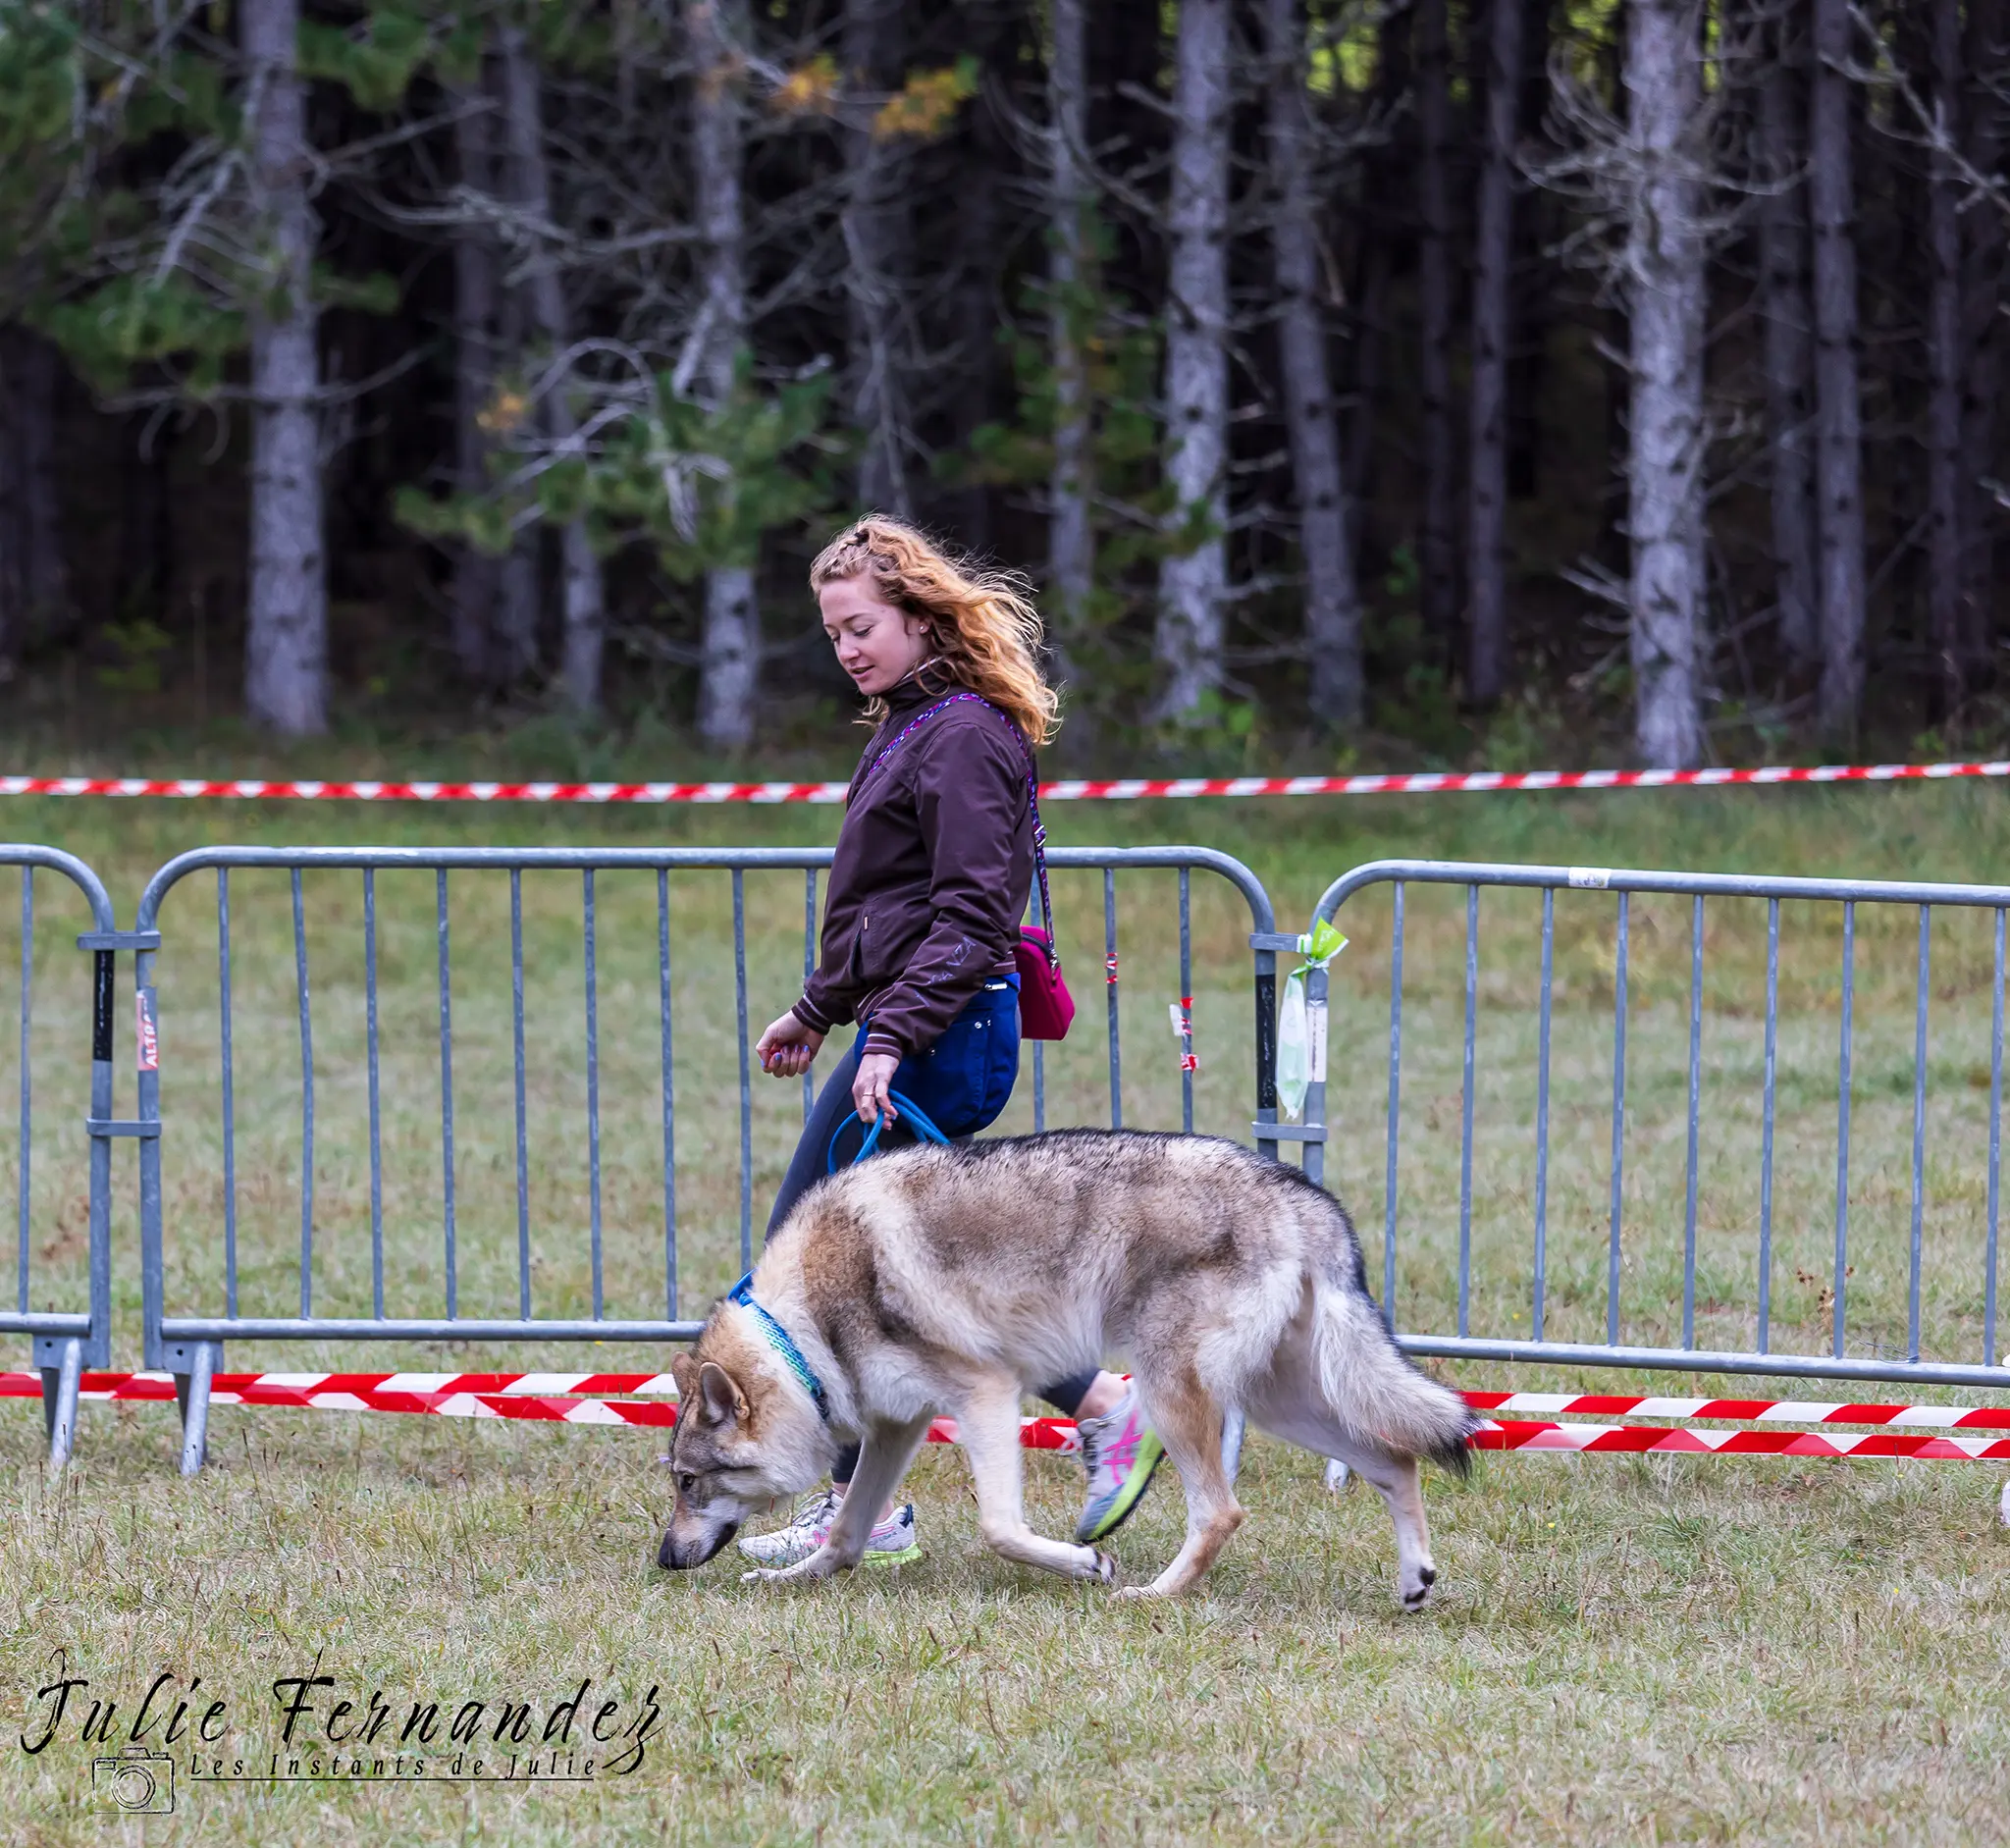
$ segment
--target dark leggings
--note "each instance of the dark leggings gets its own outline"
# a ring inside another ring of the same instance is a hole
[[[827,1173],[829,1145],[842,1121],[856,1112],[851,1090],[857,1074],[859,1052],[857,1040],[840,1058],[819,1093],[774,1202],[764,1238],[770,1240],[803,1194]],[[1039,1389],[1038,1395],[1067,1416],[1074,1416],[1100,1370],[1090,1369]],[[856,1444],[845,1448],[832,1471],[834,1482],[848,1485],[856,1469],[860,1452]],[[903,1122],[895,1121],[882,1134],[880,1147],[895,1146],[916,1140]]]

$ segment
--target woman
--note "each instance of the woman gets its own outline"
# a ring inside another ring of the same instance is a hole
[[[1040,620],[1014,578],[955,562],[903,523],[870,516],[835,537],[810,573],[825,631],[876,728],[854,776],[829,876],[819,966],[796,1004],[764,1031],[756,1048],[767,1074],[799,1079],[835,1026],[856,1022],[859,1032],[820,1090],[769,1216],[769,1238],[816,1180],[855,1155],[869,1125],[882,1123],[881,1143],[914,1139],[891,1097],[898,1091],[951,1137],[965,1137],[992,1123],[1008,1102],[1019,1068],[1019,1017],[1014,953],[1034,871],[1033,753],[1054,731],[1058,701],[1036,666]],[[1078,1420],[1089,1494],[1076,1535],[1084,1544],[1115,1531],[1141,1498],[1162,1453],[1134,1394],[1118,1376],[1097,1370],[1040,1388],[1040,1396]],[[856,1448],[839,1460],[830,1490],[811,1498],[780,1530],[741,1540],[741,1550],[766,1565],[789,1565],[820,1548],[857,1463]],[[861,1563],[893,1564],[921,1557],[912,1505],[883,1511]]]

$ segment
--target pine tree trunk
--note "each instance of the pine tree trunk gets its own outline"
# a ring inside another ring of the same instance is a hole
[[[455,486],[462,494],[477,495],[490,485],[491,441],[481,422],[495,395],[501,259],[491,228],[472,219],[456,227],[453,235],[455,373]],[[480,687],[492,674],[490,632],[501,589],[502,560],[463,541],[452,557],[451,641],[462,677]],[[492,196],[498,191],[494,153],[494,121],[484,89],[477,84],[452,86],[449,94],[456,113],[454,132],[460,185],[471,193]]]
[[[239,15],[251,119],[250,195],[275,273],[261,280],[247,315],[251,415],[249,577],[244,673],[246,709],[253,721],[290,736],[319,733],[327,724],[327,601],[318,402],[320,384],[316,310],[309,284],[318,229],[306,189],[313,163],[305,126],[306,87],[296,69],[297,0],[243,0]]]
[[[1806,58],[1791,15],[1779,19],[1758,97],[1758,140],[1760,304],[1763,321],[1774,585],[1781,649],[1795,665],[1811,665],[1820,660],[1817,600],[1810,316],[1807,287],[1806,179],[1802,171],[1802,98]]]
[[[1084,342],[1091,337],[1095,281],[1089,216],[1093,199],[1085,171],[1087,124],[1086,0],[1052,0],[1050,11],[1048,220],[1050,311],[1049,333],[1055,402],[1052,465],[1049,480],[1048,624],[1064,656],[1088,621],[1094,586],[1095,539],[1091,515],[1094,425]]]
[[[514,200],[530,227],[529,270],[522,287],[529,317],[549,362],[568,343],[567,319],[560,278],[535,228],[552,222],[551,185],[542,116],[541,74],[524,31],[512,26],[502,32],[505,132],[512,172]],[[580,713],[599,710],[605,624],[605,599],[602,568],[583,516],[569,522],[561,535],[562,633],[561,682],[567,703]],[[574,444],[577,422],[564,380],[547,394],[543,424],[554,446],[562,451]],[[513,638],[520,653],[524,637]]]
[[[1996,470],[1996,402],[2002,387],[2001,306],[2004,299],[2010,228],[2002,211],[1990,205],[1973,207],[1962,216],[1966,232],[1963,284],[1963,391],[1960,482],[1963,500],[1962,618],[1967,657],[1980,676],[1993,653],[1995,536],[2001,514],[1986,481]],[[2005,149],[2004,82],[2010,79],[2010,6],[2003,0],[1969,0],[1964,64],[1970,86],[1965,108],[1968,161],[1979,174],[1998,174]]]
[[[693,153],[704,282],[702,376],[713,404],[728,404],[736,392],[736,368],[749,339],[744,276],[745,235],[741,181],[744,147],[740,52],[735,48],[746,29],[744,8],[734,0],[691,0],[686,15],[695,74]],[[715,749],[741,751],[753,741],[760,647],[754,571],[742,562],[717,563],[707,573],[700,667],[700,731],[706,743]]]
[[[1305,624],[1311,662],[1310,709],[1316,719],[1335,725],[1357,722],[1363,707],[1360,608],[1354,574],[1351,514],[1343,477],[1326,333],[1319,301],[1309,122],[1302,65],[1303,27],[1297,0],[1266,0],[1270,149],[1275,189],[1274,258],[1279,297],[1279,353],[1285,408],[1300,522],[1300,547],[1305,572]]]
[[[841,55],[846,85],[853,93],[844,140],[847,186],[841,225],[844,239],[853,426],[863,445],[857,488],[863,508],[911,516],[903,365],[906,257],[910,229],[902,184],[905,161],[898,141],[875,136],[872,122],[883,94],[898,82],[904,38],[902,0],[844,0]]]
[[[1929,377],[1927,412],[1927,564],[1929,626],[1938,675],[1942,714],[1958,715],[1965,694],[1968,668],[1961,607],[1963,591],[1962,394],[1965,367],[1962,346],[1960,186],[1953,150],[1932,154],[1929,179],[1928,248],[1930,267],[1927,335]],[[1940,128],[1958,149],[1962,94],[1961,0],[1933,0],[1931,22],[1931,105]]]
[[[1168,227],[1171,241],[1165,342],[1166,478],[1175,502],[1164,527],[1170,548],[1159,568],[1156,651],[1165,678],[1157,709],[1160,718],[1190,715],[1221,679],[1227,577],[1225,478],[1228,455],[1228,223],[1231,78],[1230,0],[1183,0],[1178,19]]]
[[[1861,480],[1861,398],[1856,345],[1858,319],[1849,79],[1845,74],[1852,41],[1851,0],[1814,0],[1814,53],[1809,140],[1816,354],[1816,469],[1818,511],[1818,591],[1823,660],[1818,708],[1821,728],[1831,744],[1852,745],[1860,718],[1865,670],[1865,523]]]
[[[1418,279],[1420,327],[1420,415],[1424,501],[1420,524],[1420,607],[1426,634],[1441,642],[1455,635],[1458,619],[1458,577],[1455,528],[1457,490],[1453,373],[1454,304],[1450,164],[1452,114],[1446,0],[1418,0],[1415,17],[1416,111],[1420,139]]]
[[[1504,691],[1508,661],[1506,527],[1508,385],[1511,311],[1512,222],[1518,108],[1522,74],[1522,7],[1519,0],[1489,0],[1484,150],[1477,193],[1472,315],[1467,552],[1468,584],[1467,697],[1481,707],[1496,702]]]
[[[25,577],[20,391],[16,374],[16,330],[0,330],[0,683],[12,678],[26,639],[27,606]]]
[[[23,327],[0,330],[0,677],[4,677],[24,649],[69,611],[69,577],[60,531],[61,487],[55,464],[55,397],[61,360],[52,343]]]
[[[1644,764],[1657,768],[1689,767],[1701,759],[1700,690],[1706,611],[1704,357],[1707,257],[1690,136],[1701,99],[1698,0],[1630,0],[1625,81],[1629,108],[1627,147],[1640,169],[1642,186],[1626,230],[1631,373],[1628,524],[1632,550],[1630,645],[1636,695],[1636,747]]]

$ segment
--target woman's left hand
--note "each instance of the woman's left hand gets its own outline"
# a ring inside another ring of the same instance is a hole
[[[901,1061],[891,1054],[867,1054],[860,1059],[852,1092],[860,1121],[868,1125],[897,1120],[899,1113],[890,1100],[890,1082]]]

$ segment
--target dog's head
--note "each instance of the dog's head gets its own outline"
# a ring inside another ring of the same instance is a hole
[[[708,1562],[733,1540],[744,1522],[780,1499],[809,1488],[828,1464],[830,1449],[814,1406],[783,1389],[735,1347],[732,1331],[713,1324],[694,1351],[680,1354],[671,1362],[680,1399],[670,1453],[676,1497],[673,1514],[659,1551],[659,1564],[672,1570],[690,1569]]]

